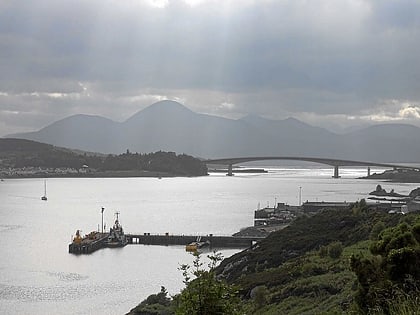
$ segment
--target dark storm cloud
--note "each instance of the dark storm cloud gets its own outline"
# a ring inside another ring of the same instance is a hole
[[[98,114],[121,120],[155,101],[165,98],[178,99],[194,110],[223,115],[239,116],[250,112],[280,118],[285,116],[312,117],[312,122],[316,124],[316,118],[331,115],[366,117],[386,107],[386,117],[398,116],[404,106],[416,107],[420,99],[420,27],[419,23],[420,7],[418,1],[364,1],[360,0],[336,1],[285,1],[202,1],[192,5],[179,1],[154,1],[116,0],[66,1],[40,0],[32,1],[3,1],[0,6],[0,109],[2,118],[7,116],[7,128],[0,126],[0,134],[13,131],[13,118],[17,128],[31,123],[17,123],[18,113],[39,112],[45,125],[52,116],[59,118],[74,113]],[[385,106],[394,100],[393,107]]]

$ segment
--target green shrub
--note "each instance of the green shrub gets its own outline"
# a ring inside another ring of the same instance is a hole
[[[266,305],[268,300],[268,291],[266,287],[264,286],[259,286],[255,288],[254,288],[251,293],[251,297],[253,298],[254,304],[256,310],[260,309]]]
[[[324,258],[328,256],[328,246],[321,246],[319,250],[319,256],[322,258]]]
[[[334,242],[329,245],[328,248],[328,254],[331,258],[336,259],[340,257],[343,251],[343,247],[342,243],[338,241],[339,242]]]

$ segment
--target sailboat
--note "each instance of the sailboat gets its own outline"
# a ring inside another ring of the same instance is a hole
[[[46,180],[44,180],[44,194],[41,198],[41,200],[47,201],[46,190]]]

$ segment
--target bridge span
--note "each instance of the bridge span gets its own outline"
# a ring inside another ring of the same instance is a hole
[[[244,157],[228,158],[210,159],[203,161],[208,165],[227,165],[228,169],[227,176],[233,176],[233,165],[248,162],[254,161],[273,160],[292,160],[299,161],[312,162],[327,165],[334,167],[334,171],[333,178],[339,178],[339,167],[348,166],[367,166],[367,175],[370,176],[370,167],[380,167],[396,169],[414,169],[418,170],[418,168],[394,164],[384,163],[370,162],[349,160],[345,160],[329,158],[307,157],[274,156],[269,156],[267,157]]]

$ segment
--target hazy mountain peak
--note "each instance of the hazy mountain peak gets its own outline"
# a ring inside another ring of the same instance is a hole
[[[320,127],[316,127],[311,125],[307,123],[297,119],[293,117],[289,117],[281,121],[288,126],[291,126],[303,128],[318,128]],[[324,129],[322,128],[320,128],[320,129]]]
[[[249,114],[245,116],[239,119],[239,120],[247,122],[260,122],[268,120],[256,114]]]
[[[283,120],[286,122],[300,123],[304,123],[303,122],[293,117],[289,117]]]
[[[142,111],[143,112],[148,111],[152,111],[165,113],[172,112],[192,112],[190,109],[183,105],[178,102],[170,100],[164,100],[155,103],[149,106]]]
[[[250,114],[240,119],[242,120],[250,123],[254,123],[266,124],[270,123],[275,124],[284,124],[288,126],[297,126],[297,127],[301,126],[312,127],[312,126],[295,118],[291,117],[289,117],[283,120],[276,120],[262,117],[258,115],[254,114]]]
[[[195,113],[183,105],[175,101],[168,100],[164,100],[155,103],[138,112],[125,121],[130,122],[135,121],[140,118],[149,117],[169,116],[176,117],[179,115],[190,115]]]
[[[92,120],[100,121],[115,122],[110,119],[106,118],[102,116],[97,115],[85,114],[76,114],[64,118],[53,123],[54,124],[62,122],[73,121],[82,121],[87,120],[91,121]]]
[[[239,120],[241,120],[249,122],[274,122],[276,123],[281,122],[291,124],[298,124],[307,125],[307,124],[295,118],[291,117],[281,120],[276,120],[262,117],[256,114],[249,114],[244,117]]]

